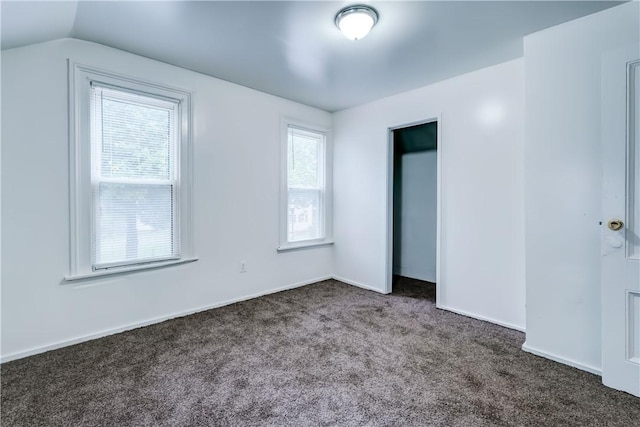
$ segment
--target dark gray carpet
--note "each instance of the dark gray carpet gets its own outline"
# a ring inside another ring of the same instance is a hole
[[[425,426],[640,426],[640,399],[601,386],[599,377],[522,352],[523,333],[435,309],[432,288],[420,282],[400,279],[394,294],[385,296],[331,280],[130,331],[1,365],[2,426],[199,426],[316,425]]]

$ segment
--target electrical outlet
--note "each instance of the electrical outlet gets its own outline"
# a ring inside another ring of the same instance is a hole
[[[247,261],[245,260],[241,260],[240,263],[240,273],[243,273],[247,272]]]

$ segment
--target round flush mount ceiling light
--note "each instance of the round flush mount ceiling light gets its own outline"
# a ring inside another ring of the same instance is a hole
[[[358,40],[364,38],[378,21],[378,14],[376,10],[368,6],[362,5],[356,5],[344,8],[335,16],[335,24],[341,31],[346,38],[353,40]]]

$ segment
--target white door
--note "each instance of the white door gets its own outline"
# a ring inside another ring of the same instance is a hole
[[[602,129],[603,197],[602,250],[602,377],[604,385],[640,396],[640,58],[640,46],[636,44],[611,53],[602,59]]]

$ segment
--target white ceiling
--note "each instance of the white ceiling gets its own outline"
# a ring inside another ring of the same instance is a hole
[[[1,2],[1,47],[5,49],[65,37],[71,37],[99,43],[196,71],[330,111],[335,111],[425,85],[521,56],[523,35],[614,6],[621,2],[610,1],[365,1],[377,9],[380,16],[378,24],[366,38],[354,42],[343,37],[334,25],[334,17],[342,7],[358,2],[308,1],[165,1],[159,2],[137,1]]]

